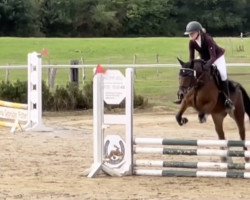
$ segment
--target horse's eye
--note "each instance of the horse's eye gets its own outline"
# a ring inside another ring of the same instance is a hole
[[[185,69],[181,69],[179,74],[183,76],[186,74],[186,70]]]

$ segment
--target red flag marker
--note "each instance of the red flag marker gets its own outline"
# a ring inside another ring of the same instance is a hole
[[[95,74],[101,73],[104,74],[106,70],[99,64],[98,65],[96,69]]]
[[[44,49],[41,51],[41,55],[44,57],[48,57],[49,56],[49,52],[48,49]]]

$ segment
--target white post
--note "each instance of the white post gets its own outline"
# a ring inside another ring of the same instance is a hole
[[[125,162],[126,167],[124,168],[128,171],[126,172],[128,175],[132,175],[133,157],[133,121],[134,97],[133,95],[134,91],[134,73],[133,69],[129,68],[127,69],[126,70],[126,143],[125,156],[126,164]]]
[[[95,177],[96,175],[101,169],[103,161],[103,126],[102,128],[103,122],[103,110],[104,106],[103,95],[103,75],[99,73],[94,76],[93,85],[93,150],[94,154],[93,155],[94,159],[94,163],[92,165],[91,170],[88,176],[89,177]]]
[[[26,125],[25,126],[25,130],[32,131],[50,131],[52,130],[47,128],[43,125],[42,118],[42,62],[41,55],[35,52],[28,54],[28,103],[27,101],[28,107],[28,121]]]

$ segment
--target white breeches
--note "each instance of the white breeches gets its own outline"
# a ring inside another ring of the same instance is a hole
[[[213,64],[214,64],[216,65],[221,77],[222,81],[228,80],[227,79],[227,69],[226,67],[225,56],[223,55],[217,59]]]

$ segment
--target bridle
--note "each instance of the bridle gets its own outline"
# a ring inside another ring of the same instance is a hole
[[[203,76],[204,78],[205,73],[200,73],[198,76],[197,70],[189,68],[181,68],[179,73],[179,77],[183,78],[188,77],[189,79],[188,83],[186,80],[185,85],[179,85],[179,90],[177,94],[177,95],[180,100],[192,89],[197,88],[202,81]],[[202,70],[203,72],[203,65],[201,65]]]
[[[188,77],[189,82],[184,85],[182,83],[179,87],[179,88],[178,95],[177,93],[179,99],[182,99],[188,92],[188,91],[192,89],[196,83],[197,79],[197,74],[196,70],[188,68],[181,68],[180,70],[179,77],[184,78],[184,77]]]

